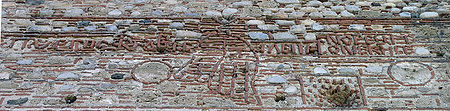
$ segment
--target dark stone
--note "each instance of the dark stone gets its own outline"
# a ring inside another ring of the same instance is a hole
[[[44,0],[26,0],[25,2],[26,4],[35,5],[39,5],[44,3],[46,1]]]
[[[69,95],[65,97],[65,102],[68,104],[74,103],[76,101],[77,97],[72,95]]]
[[[15,100],[9,100],[8,99],[7,104],[12,105],[18,105],[26,103],[28,100],[27,96],[26,98],[22,98]]]
[[[126,74],[120,74],[119,73],[111,75],[111,78],[114,79],[123,79],[123,76]]]
[[[411,13],[411,18],[420,18],[420,13],[416,13],[415,12]]]
[[[381,6],[381,4],[379,3],[371,3],[372,6]]]
[[[78,23],[77,21],[77,26],[89,26],[90,22],[91,21],[79,21]]]
[[[147,23],[151,23],[151,20],[140,20],[139,23],[146,24]]]

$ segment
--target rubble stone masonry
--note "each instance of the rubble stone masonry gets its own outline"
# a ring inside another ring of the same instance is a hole
[[[1,36],[0,47],[0,110],[381,110],[450,110],[450,15],[449,0],[2,0]]]

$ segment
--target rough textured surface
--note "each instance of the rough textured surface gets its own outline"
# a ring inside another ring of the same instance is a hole
[[[0,50],[0,110],[271,110],[437,110],[450,110],[449,63],[450,7],[447,0],[254,0],[3,0],[2,11]]]

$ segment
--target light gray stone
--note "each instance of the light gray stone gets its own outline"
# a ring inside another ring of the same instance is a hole
[[[238,12],[239,10],[232,8],[227,8],[223,10],[222,13],[223,17],[228,18],[232,16]]]
[[[269,39],[268,35],[264,33],[260,32],[249,32],[248,34],[251,39],[258,40],[265,40]]]
[[[314,18],[323,18],[323,17],[322,13],[318,12],[311,12],[309,15],[309,17]]]
[[[383,67],[381,66],[367,66],[369,67],[365,68],[366,71],[370,73],[381,73],[383,71]]]
[[[285,93],[290,94],[295,94],[299,91],[298,90],[295,86],[291,86],[287,87],[284,91]]]
[[[430,54],[430,51],[427,49],[423,47],[419,47],[414,50],[416,54],[422,55],[426,55]]]
[[[106,31],[114,32],[118,31],[118,29],[116,25],[107,25],[104,27],[108,30]]]
[[[49,17],[53,15],[55,11],[50,9],[42,9],[41,11],[40,9],[39,15],[45,17]]]
[[[358,75],[359,73],[360,72],[356,70],[351,68],[341,68],[343,69],[339,69],[338,71],[340,74],[349,75]]]
[[[316,40],[316,36],[315,33],[307,33],[304,35],[304,39],[307,40]]]
[[[177,30],[175,34],[176,37],[179,38],[201,38],[202,34],[200,33],[195,32],[191,31]]]
[[[273,35],[274,39],[277,40],[296,40],[297,38],[297,36],[292,34],[288,32],[279,32],[274,34]]]
[[[435,18],[439,17],[439,14],[436,12],[424,12],[420,14],[420,18]]]
[[[403,63],[398,63],[392,66],[390,72],[391,70],[391,75],[397,80],[402,82],[407,85],[414,84],[422,84],[431,79],[432,75],[431,76],[431,71],[425,66],[421,64],[417,63],[407,62],[401,62]]]
[[[10,71],[3,70],[1,71],[0,72],[0,80],[9,80],[12,74],[12,72]]]
[[[261,25],[265,24],[264,21],[258,20],[250,20],[245,23],[248,25]]]
[[[137,11],[133,11],[130,15],[133,17],[137,17],[141,15],[141,12]]]
[[[12,81],[0,81],[0,89],[15,89],[19,87],[20,86]]]
[[[66,10],[64,14],[65,17],[77,17],[81,16],[85,13],[84,10],[77,8],[73,8],[75,9]]]
[[[324,17],[329,18],[334,18],[339,17],[336,12],[332,11],[323,11],[322,14]]]
[[[221,12],[215,11],[207,11],[206,13],[205,11],[205,16],[209,18],[213,18],[222,17],[222,16]]]
[[[16,62],[16,63],[20,65],[29,65],[33,64],[33,60],[29,59],[23,59]]]
[[[177,6],[173,8],[172,11],[175,12],[179,13],[180,12],[184,12],[188,10],[189,9],[183,6]]]
[[[352,5],[346,5],[345,8],[347,11],[352,12],[356,12],[361,10],[362,9],[358,7],[360,6]]]
[[[404,31],[404,26],[402,25],[393,25],[392,28],[393,31]]]
[[[414,6],[409,6],[407,7],[403,7],[402,10],[405,11],[409,12],[413,12],[418,10],[418,8]]]
[[[14,23],[16,24],[14,25],[26,26],[30,26],[34,25],[34,23],[27,19],[16,19]]]
[[[78,80],[81,78],[79,76],[71,72],[63,72],[55,79],[58,80]]]
[[[324,26],[317,23],[316,23],[312,24],[312,25],[311,29],[317,31],[325,29],[324,28]]]
[[[306,6],[314,7],[319,6],[323,5],[322,4],[322,2],[318,1],[313,0],[315,1],[310,1],[306,3]]]
[[[117,9],[113,10],[109,12],[108,13],[109,16],[118,16],[122,15],[122,11],[118,10],[120,9]]]
[[[276,84],[282,84],[287,82],[288,81],[284,78],[280,76],[276,75],[272,76],[271,76],[267,78],[267,82],[269,83]]]
[[[96,67],[97,65],[97,59],[95,58],[84,58],[83,60],[77,63],[78,66],[83,69],[92,69]]]
[[[313,70],[314,74],[324,74],[328,73],[328,71],[322,67],[315,67]]]
[[[341,12],[345,10],[345,7],[343,6],[332,6],[330,7],[332,11],[339,12]]]
[[[285,4],[296,3],[301,3],[297,0],[275,0],[276,2]]]
[[[61,30],[64,32],[74,32],[78,31],[78,28],[76,27],[63,27]]]
[[[278,30],[278,28],[279,30],[278,25],[258,25],[257,27],[262,30],[270,31],[274,30]]]
[[[279,20],[275,20],[276,24],[281,25],[287,25],[292,26],[290,25],[295,25],[295,22],[293,21]]]
[[[175,23],[171,23],[169,26],[169,28],[176,29],[183,29],[184,28],[184,24],[179,22],[173,22]]]
[[[136,78],[143,82],[159,82],[164,79],[166,78],[170,71],[170,68],[166,65],[162,63],[156,62],[149,62],[151,63],[146,63],[142,65],[137,67],[135,70],[134,75],[135,73]]]
[[[45,32],[49,32],[53,29],[49,26],[32,26],[28,28],[28,31],[32,31]]]
[[[148,26],[146,30],[149,31],[153,31],[154,32],[158,31],[158,27],[154,25],[149,25],[151,26]]]
[[[97,26],[88,26],[83,28],[87,31],[96,31],[97,30]]]
[[[411,13],[407,12],[403,12],[399,14],[400,17],[405,18],[411,18]]]
[[[392,13],[400,13],[401,11],[401,9],[397,8],[391,8],[390,11]]]
[[[340,14],[339,15],[343,17],[355,17],[355,15],[345,10],[345,11],[340,12]]]
[[[356,30],[361,31],[362,30],[366,30],[364,26],[365,25],[356,24],[352,24],[350,25],[349,25],[348,29],[351,30]]]
[[[253,4],[253,2],[251,1],[242,1],[240,2],[236,2],[232,3],[232,7],[236,7],[237,8],[241,7],[252,6]]]
[[[306,29],[305,25],[294,25],[292,26],[291,26],[289,31],[292,33],[306,33]]]
[[[61,90],[70,90],[75,86],[71,85],[64,85],[59,88]]]

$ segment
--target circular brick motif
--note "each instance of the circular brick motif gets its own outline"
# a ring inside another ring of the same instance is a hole
[[[153,83],[157,83],[161,82],[166,79],[170,76],[171,67],[167,64],[159,62],[150,62],[139,65],[135,66],[135,67],[132,74],[134,79],[145,84]]]
[[[389,66],[388,73],[391,78],[396,81],[402,85],[407,86],[419,86],[423,85],[427,83],[432,79],[434,78],[434,73],[432,70],[432,68],[425,64],[416,62],[412,62],[402,61],[403,62],[398,62],[394,63]]]

